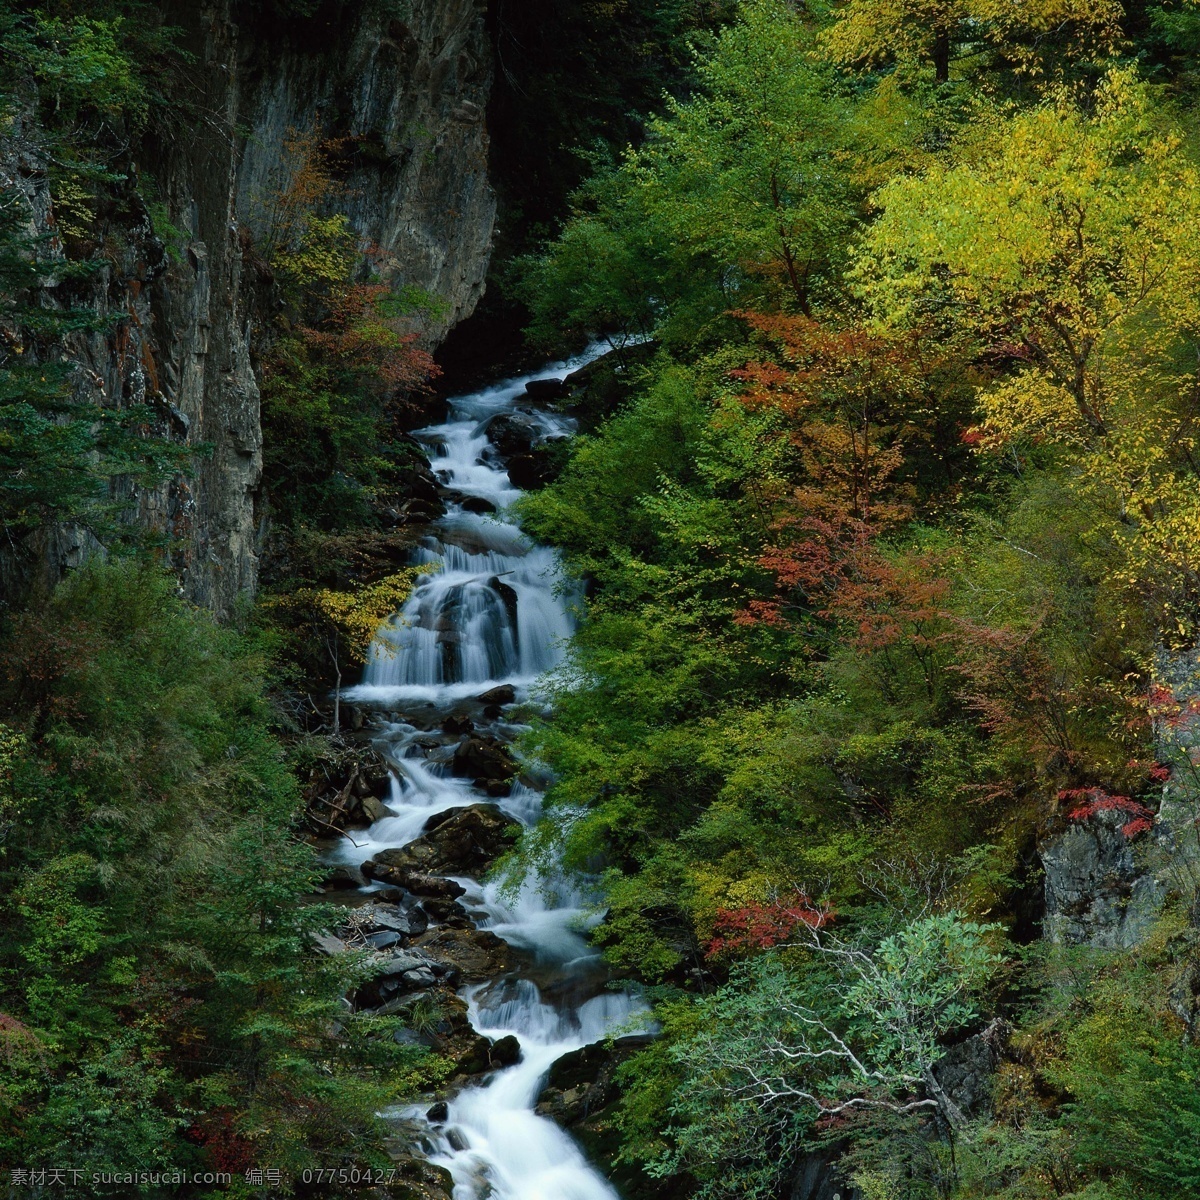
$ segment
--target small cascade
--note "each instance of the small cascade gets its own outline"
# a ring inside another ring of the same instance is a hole
[[[575,595],[554,551],[531,542],[505,512],[519,494],[487,436],[494,417],[518,411],[540,438],[563,436],[573,429],[569,419],[526,403],[528,380],[562,378],[598,352],[583,358],[452,401],[447,422],[417,432],[447,495],[448,513],[431,528],[413,560],[429,568],[396,618],[377,635],[361,684],[345,694],[348,701],[390,713],[380,723],[377,744],[393,771],[387,816],[338,845],[331,858],[354,867],[386,849],[404,846],[420,836],[431,816],[488,799],[454,769],[455,739],[437,732],[452,727],[473,703],[474,729],[502,743],[512,741],[523,729],[507,719],[512,704],[489,704],[479,730],[479,701],[490,694],[522,701],[542,675],[560,665],[572,630]],[[466,892],[461,902],[479,929],[490,930],[524,953],[542,986],[519,973],[465,991],[473,1027],[494,1040],[511,1034],[520,1042],[521,1060],[453,1097],[446,1121],[432,1127],[416,1109],[396,1114],[424,1126],[423,1142],[431,1162],[448,1168],[455,1182],[454,1200],[614,1200],[616,1195],[563,1130],[533,1110],[545,1078],[557,1058],[634,1023],[646,1006],[634,995],[605,989],[605,972],[584,934],[595,918],[578,888],[561,879],[528,878],[515,897],[477,880],[456,878]],[[490,800],[521,824],[533,824],[541,814],[541,793],[524,775],[507,794]]]

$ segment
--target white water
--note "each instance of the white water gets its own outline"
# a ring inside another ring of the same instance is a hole
[[[356,866],[384,848],[401,846],[419,836],[429,818],[439,811],[479,802],[483,797],[466,781],[449,774],[453,740],[437,733],[444,715],[469,711],[480,729],[479,709],[463,702],[505,683],[523,700],[541,675],[559,665],[572,628],[571,595],[553,551],[532,544],[503,512],[519,495],[487,442],[486,420],[525,402],[526,379],[562,378],[597,352],[586,357],[452,401],[449,420],[415,435],[431,449],[431,463],[446,487],[497,506],[494,516],[471,513],[455,502],[422,545],[417,560],[432,565],[397,620],[378,635],[361,685],[345,694],[351,702],[399,710],[382,729],[380,744],[394,770],[389,816],[339,845],[335,859]],[[617,1195],[562,1129],[533,1111],[546,1076],[556,1059],[629,1024],[645,1006],[633,995],[604,990],[597,957],[581,934],[593,920],[583,897],[563,880],[527,880],[516,899],[503,898],[496,887],[461,878],[467,894],[462,901],[481,928],[492,930],[553,972],[556,1000],[548,1002],[531,979],[512,977],[464,992],[475,1029],[492,1038],[516,1035],[523,1051],[519,1063],[463,1090],[450,1102],[448,1120],[425,1135],[431,1161],[448,1168],[455,1181],[454,1200],[614,1200]],[[540,813],[541,794],[520,782],[498,805],[521,823],[533,823]],[[526,406],[546,437],[571,431],[565,418]],[[521,728],[499,719],[482,727],[502,739],[511,739]]]

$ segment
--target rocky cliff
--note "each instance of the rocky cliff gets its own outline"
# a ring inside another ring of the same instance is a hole
[[[68,235],[54,199],[48,153],[32,119],[9,128],[0,139],[0,184],[25,195],[34,236],[45,236],[63,257],[102,257],[103,267],[89,278],[84,303],[112,319],[102,332],[72,335],[63,346],[78,396],[115,408],[144,404],[157,415],[150,432],[197,449],[192,470],[155,489],[125,488],[134,520],[161,536],[187,596],[223,615],[256,585],[263,514],[259,500],[262,442],[253,342],[270,291],[256,274],[254,240],[263,195],[287,169],[283,145],[292,132],[339,136],[349,148],[339,205],[396,288],[418,288],[433,301],[425,338],[432,345],[474,308],[482,289],[491,242],[495,206],[487,178],[487,134],[483,116],[491,76],[482,0],[414,0],[409,4],[344,4],[309,28],[302,21],[269,42],[250,26],[260,6],[220,0],[205,4],[167,0],[164,17],[182,30],[189,121],[151,131],[112,166],[118,179],[81,234]],[[49,584],[98,546],[82,529],[41,530],[32,553],[0,562],[0,577],[10,592],[30,583],[30,561]],[[154,193],[158,212],[154,221],[146,198]]]

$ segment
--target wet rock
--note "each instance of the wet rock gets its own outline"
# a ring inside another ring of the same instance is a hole
[[[558,379],[540,379],[527,382],[525,386],[525,391],[532,399],[542,402],[547,402],[559,399],[568,392],[563,381]]]
[[[509,1034],[492,1043],[489,1053],[490,1060],[493,1066],[497,1068],[509,1067],[516,1064],[521,1059],[521,1049],[519,1041],[516,1036]]]
[[[472,929],[448,929],[429,931],[417,944],[423,952],[440,963],[449,965],[458,971],[463,982],[472,983],[487,981],[512,969],[515,955],[510,945],[491,932]]]
[[[444,1124],[448,1118],[449,1114],[448,1104],[444,1101],[438,1101],[427,1110],[425,1115],[427,1120],[432,1124]]]
[[[441,873],[474,876],[484,872],[511,844],[509,833],[517,824],[491,805],[474,805],[467,808],[449,810],[430,819],[423,835],[402,848],[385,850],[377,855],[372,866],[373,876],[379,878],[381,867],[391,872],[387,877],[413,891],[419,891],[417,887],[404,883],[396,872],[420,872],[430,875]]]
[[[515,640],[517,638],[518,624],[518,597],[516,591],[498,576],[492,576],[487,584],[500,598],[504,605]],[[489,700],[485,698],[495,693],[513,693],[513,688],[503,685],[477,698],[485,704],[500,704],[511,703],[511,700]]]
[[[362,881],[357,872],[352,868],[344,866],[336,866],[331,869],[329,874],[325,876],[321,886],[323,891],[337,891],[357,889],[361,886]]]
[[[465,894],[465,888],[454,881],[410,866],[392,866],[377,860],[369,860],[362,866],[363,874],[369,878],[393,884],[419,896],[455,899]]]
[[[432,922],[445,927],[470,929],[475,928],[465,908],[454,900],[446,898],[430,898],[423,902],[423,906]]]
[[[527,451],[510,458],[507,464],[508,475],[513,486],[525,491],[537,491],[554,482],[563,471],[569,456],[569,440],[564,438],[550,440]]]
[[[540,430],[537,422],[530,417],[520,413],[506,412],[493,417],[488,423],[486,431],[487,438],[500,454],[506,458],[530,451],[540,438]]]
[[[441,728],[444,733],[453,735],[470,734],[474,732],[474,724],[468,717],[451,715],[442,722]]]
[[[483,497],[467,496],[461,501],[461,506],[465,511],[482,515],[491,514],[497,511],[496,505]]]
[[[613,1103],[620,1094],[615,1079],[616,1068],[626,1059],[647,1045],[651,1039],[649,1035],[638,1034],[616,1039],[610,1047],[607,1043],[596,1043],[568,1053],[557,1060],[552,1067],[536,1107],[537,1112],[567,1126],[579,1123]]]
[[[495,739],[477,736],[465,739],[456,750],[452,769],[455,776],[488,780],[509,780],[517,773],[518,765],[506,747]]]
[[[360,805],[364,818],[372,824],[387,816],[389,811],[383,803],[372,794],[362,798]]]
[[[449,1171],[418,1158],[407,1156],[392,1158],[396,1176],[384,1186],[384,1194],[391,1200],[451,1200],[454,1188],[453,1179]]]
[[[453,1150],[460,1153],[469,1149],[469,1143],[464,1134],[458,1128],[451,1128],[446,1131],[445,1136],[447,1141]]]
[[[515,702],[516,694],[513,686],[505,684],[488,690],[476,697],[477,702],[487,705],[507,705]]]

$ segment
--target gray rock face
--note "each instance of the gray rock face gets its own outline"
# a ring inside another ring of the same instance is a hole
[[[248,80],[242,114],[251,132],[245,140],[238,182],[238,218],[258,235],[269,218],[268,200],[293,169],[283,147],[293,133],[345,139],[348,179],[337,205],[369,246],[383,277],[398,287],[417,287],[440,300],[445,308],[430,321],[426,339],[433,344],[474,309],[483,289],[495,218],[495,199],[487,178],[488,140],[484,117],[492,76],[491,48],[484,25],[484,0],[411,0],[405,20],[389,18],[371,5],[352,6],[333,43],[309,50],[258,45],[242,70]]]
[[[386,19],[375,5],[349,5],[332,41],[315,47],[249,37],[231,20],[232,0],[163,0],[163,10],[194,60],[186,73],[191,110],[204,115],[185,130],[158,130],[134,160],[111,163],[131,181],[95,221],[91,240],[106,248],[107,262],[91,281],[86,302],[117,321],[100,332],[73,335],[62,345],[78,398],[109,407],[147,406],[158,418],[146,432],[204,450],[186,475],[149,490],[121,483],[133,520],[163,537],[186,596],[223,617],[256,586],[265,515],[259,496],[262,465],[260,398],[252,363],[254,330],[262,325],[252,236],[261,225],[262,196],[286,175],[284,144],[291,131],[343,137],[350,153],[345,193],[338,199],[381,275],[397,288],[420,288],[436,302],[422,335],[429,348],[472,310],[483,288],[496,207],[487,179],[487,135],[482,116],[492,75],[482,0],[412,0],[408,22]],[[44,140],[35,123],[21,116],[0,135],[0,185],[17,188],[29,202],[32,234],[57,238]],[[39,576],[50,587],[70,568],[103,549],[81,529],[60,526],[39,531],[18,555],[0,547],[0,581],[8,595],[22,594]],[[157,236],[137,184],[151,175],[180,236],[169,247]]]
[[[974,1116],[989,1109],[991,1101],[991,1082],[1011,1033],[1010,1027],[1002,1020],[996,1019],[980,1032],[950,1048],[932,1069],[938,1082],[966,1116]]]
[[[1042,847],[1041,855],[1045,876],[1045,936],[1053,942],[1120,948],[1131,947],[1144,937],[1166,897],[1166,884],[1146,867],[1145,850],[1121,832],[1130,815],[1120,811],[1101,811],[1078,823]]]

